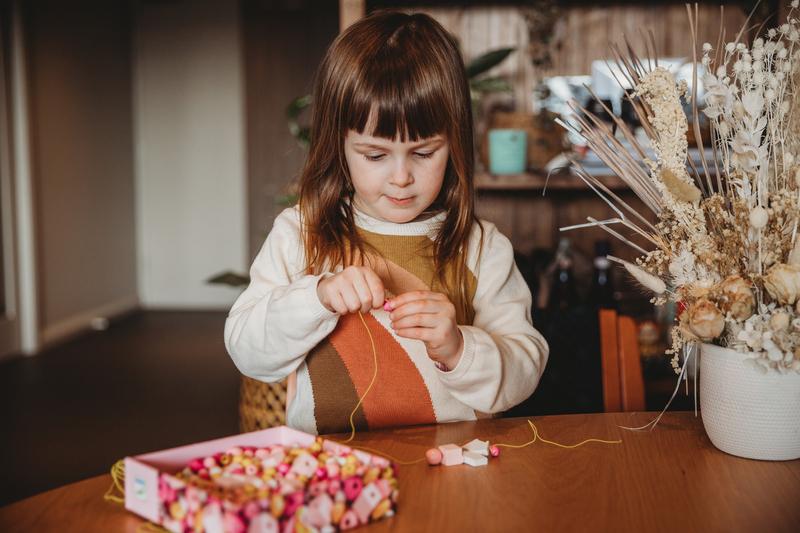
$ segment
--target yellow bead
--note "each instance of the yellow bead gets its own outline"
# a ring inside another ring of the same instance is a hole
[[[377,520],[381,518],[391,507],[391,503],[388,499],[384,499],[376,506],[371,515],[372,520]]]
[[[345,502],[336,502],[333,506],[331,514],[332,523],[337,524],[339,523],[345,511]]]
[[[341,474],[343,478],[351,477],[351,476],[355,475],[356,469],[357,468],[353,465],[347,464],[341,468]]]
[[[378,468],[373,467],[368,470],[363,479],[365,485],[370,483],[378,479],[380,472]]]
[[[170,514],[173,519],[177,520],[181,520],[186,516],[186,511],[181,504],[177,500],[170,505]]]
[[[285,506],[284,498],[280,494],[276,494],[272,497],[270,505],[271,513],[275,518],[279,518],[283,513]]]
[[[246,467],[247,466],[249,466],[253,464],[252,460],[249,458],[246,457],[241,460],[241,464]]]

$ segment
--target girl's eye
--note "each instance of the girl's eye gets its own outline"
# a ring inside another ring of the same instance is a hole
[[[381,160],[384,156],[384,154],[373,155],[369,154],[364,154],[364,157],[369,161],[377,161]]]
[[[415,155],[419,157],[420,158],[426,159],[432,157],[432,156],[434,153],[434,151],[430,152],[426,152],[428,153],[420,152],[415,152]]]

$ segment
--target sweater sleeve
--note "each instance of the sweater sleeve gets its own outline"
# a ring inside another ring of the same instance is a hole
[[[279,381],[295,370],[302,362],[309,351],[335,328],[339,315],[326,309],[319,300],[316,290],[320,276],[305,275],[302,260],[299,213],[295,207],[283,211],[275,220],[273,228],[250,268],[250,284],[235,302],[226,320],[224,334],[226,347],[237,368],[247,376],[267,382]]]
[[[531,312],[531,293],[515,264],[512,245],[491,223],[484,222],[483,250],[472,250],[469,255],[476,255],[478,284],[473,302],[475,317],[472,326],[459,326],[464,340],[462,356],[455,368],[449,371],[439,371],[439,378],[455,398],[472,408],[481,412],[494,413],[506,410],[525,400],[535,390],[547,362],[549,349],[546,341],[532,325]]]

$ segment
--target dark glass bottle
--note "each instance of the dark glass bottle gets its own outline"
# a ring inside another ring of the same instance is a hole
[[[595,257],[593,262],[594,268],[592,282],[589,297],[589,301],[592,306],[596,308],[608,308],[612,309],[616,308],[616,303],[614,297],[613,279],[611,273],[611,264],[606,256],[611,252],[609,242],[605,240],[595,242]]]
[[[555,266],[548,304],[548,309],[554,311],[571,309],[578,304],[578,297],[573,272],[573,259],[569,240],[563,237],[559,242],[554,261]]]

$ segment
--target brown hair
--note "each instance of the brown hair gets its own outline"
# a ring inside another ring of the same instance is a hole
[[[308,273],[318,273],[330,265],[348,265],[365,256],[365,244],[357,233],[352,210],[353,191],[344,152],[344,139],[349,129],[364,133],[371,113],[375,113],[371,135],[392,140],[399,135],[402,142],[424,139],[441,133],[449,142],[449,157],[441,190],[432,208],[447,211],[433,242],[433,256],[437,275],[444,286],[459,293],[461,307],[468,306],[466,252],[470,232],[475,221],[473,176],[474,168],[472,116],[469,89],[464,66],[456,40],[428,15],[378,11],[352,25],[337,37],[328,50],[316,75],[312,104],[310,150],[301,176],[299,205],[303,227],[303,242]],[[445,277],[446,265],[453,263],[455,287],[450,287]]]

